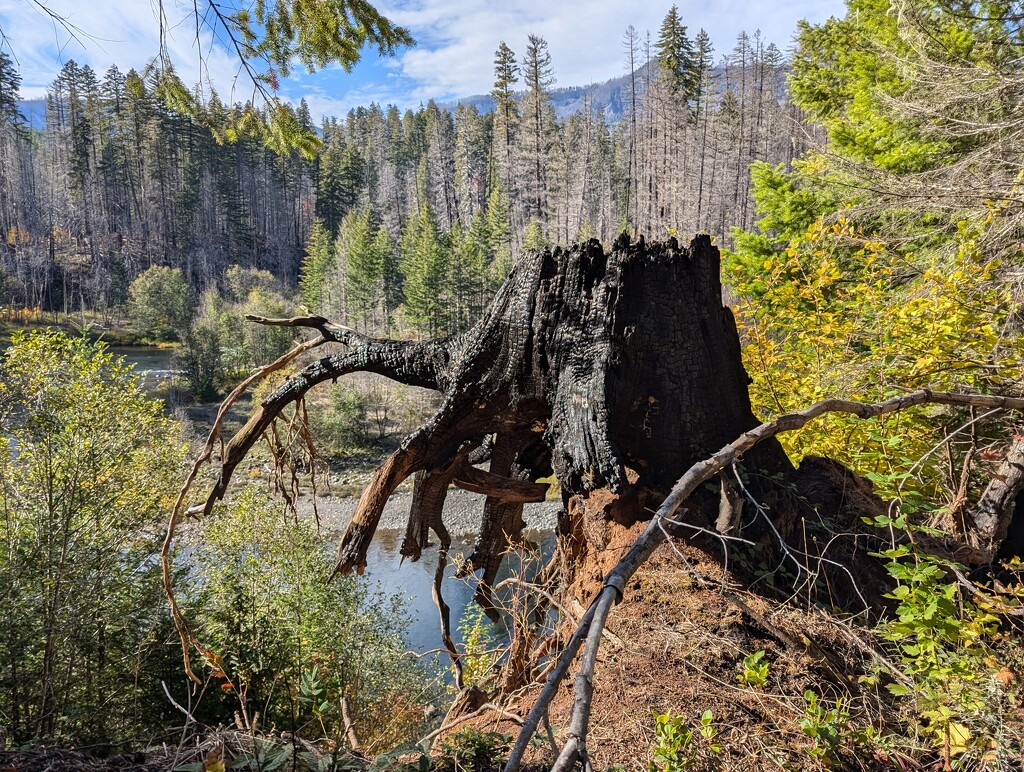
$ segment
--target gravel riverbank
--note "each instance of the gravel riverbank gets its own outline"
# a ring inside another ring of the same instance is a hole
[[[443,516],[444,522],[454,537],[478,532],[485,496],[453,487],[447,494]],[[358,500],[354,497],[338,497],[330,495],[317,496],[317,509],[322,526],[329,531],[340,532],[348,525]],[[405,530],[413,494],[399,491],[391,496],[383,512],[378,530]],[[561,501],[547,501],[541,503],[524,505],[524,516],[528,530],[549,531],[555,528],[558,513],[561,508]],[[298,513],[313,516],[313,504],[311,495],[303,495],[297,503]]]

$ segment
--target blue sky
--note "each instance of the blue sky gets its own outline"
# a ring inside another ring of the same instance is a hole
[[[306,97],[314,116],[344,114],[351,107],[373,101],[413,107],[432,98],[443,102],[491,90],[494,51],[503,40],[521,56],[529,33],[547,39],[557,85],[579,85],[607,80],[625,72],[622,38],[631,23],[641,34],[655,36],[671,1],[633,0],[386,0],[376,4],[392,20],[409,28],[419,44],[383,61],[370,54],[349,74],[336,67],[311,75],[300,72],[281,83],[281,94],[292,101]],[[78,30],[77,39],[46,15],[34,0],[0,0],[0,26],[3,49],[14,56],[23,76],[22,93],[27,98],[40,96],[68,58],[93,67],[101,74],[114,62],[123,70],[142,67],[158,50],[157,0],[41,0],[47,7],[66,18]],[[760,30],[765,38],[785,49],[790,45],[798,18],[818,22],[843,13],[843,0],[721,0],[701,3],[678,2],[680,14],[693,35],[702,26],[710,33],[717,57],[732,49],[737,33]],[[167,46],[186,83],[203,82],[213,85],[224,99],[245,101],[253,92],[230,52],[217,44],[207,29],[196,30],[192,1],[164,0],[163,8],[168,24]]]

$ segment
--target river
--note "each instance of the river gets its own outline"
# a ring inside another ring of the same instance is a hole
[[[137,372],[143,377],[144,385],[147,391],[151,391],[172,377],[176,372],[173,360],[174,348],[162,348],[154,346],[109,346],[108,351],[117,356],[123,357],[128,364],[134,365]]]
[[[367,567],[363,576],[373,582],[386,594],[399,594],[405,600],[410,622],[406,630],[406,643],[412,651],[422,652],[443,648],[438,611],[432,599],[432,587],[438,556],[436,548],[426,550],[420,560],[414,563],[408,560],[402,561],[399,553],[403,532],[387,529],[376,534],[367,555]],[[451,609],[452,631],[456,644],[461,646],[462,638],[457,627],[474,593],[474,583],[454,578],[454,566],[449,565],[442,588],[444,599]],[[532,537],[537,540],[544,556],[550,555],[554,541],[553,532],[533,532]],[[473,548],[473,538],[467,535],[463,538],[453,537],[452,553],[470,554]],[[507,632],[504,625],[492,625],[491,631],[496,640],[507,640]],[[510,575],[511,569],[508,558],[498,577],[499,582]],[[522,568],[521,561],[512,561],[516,569]]]

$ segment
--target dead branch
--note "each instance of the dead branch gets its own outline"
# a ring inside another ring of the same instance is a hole
[[[230,409],[252,384],[283,368],[303,353],[326,343],[327,339],[322,336],[297,345],[273,362],[257,370],[244,380],[232,391],[219,408],[202,453],[197,458],[179,492],[169,517],[164,541],[161,548],[162,581],[173,619],[183,650],[183,662],[188,677],[197,684],[203,683],[192,670],[189,652],[190,646],[194,645],[205,654],[209,651],[198,643],[178,605],[172,583],[172,567],[170,553],[179,519],[192,486],[203,466],[210,462],[215,445],[220,439],[222,458],[225,452],[222,438],[223,422]],[[209,499],[201,511],[207,512],[212,504]]]
[[[345,694],[342,694],[339,701],[345,734],[347,740],[353,753],[362,756],[364,751],[362,744],[359,739],[353,720],[351,719],[349,702]]]
[[[518,715],[490,702],[487,702],[471,712],[456,718],[428,734],[415,744],[423,746],[442,734],[463,723],[486,713],[495,713],[518,724],[522,724],[522,718]]]
[[[1015,436],[1005,458],[993,475],[976,506],[969,511],[969,521],[974,526],[969,536],[974,546],[981,551],[986,560],[992,560],[1007,536],[1018,496],[1024,488],[1024,438]]]

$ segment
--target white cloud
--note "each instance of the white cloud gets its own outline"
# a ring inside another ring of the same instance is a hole
[[[618,0],[394,0],[379,0],[378,7],[392,20],[410,28],[419,46],[401,51],[396,59],[357,68],[354,76],[343,76],[337,67],[315,76],[290,77],[283,85],[284,95],[296,101],[305,95],[315,117],[321,110],[341,114],[353,106],[374,101],[412,107],[433,98],[443,101],[491,90],[494,52],[503,39],[522,58],[529,33],[544,37],[548,44],[557,85],[570,86],[602,81],[625,72],[622,38],[627,25],[633,24],[643,38],[649,31],[653,40],[672,0],[622,2]],[[114,61],[123,69],[142,66],[159,51],[157,0],[44,0],[47,6],[81,31],[76,39],[28,0],[0,0],[0,28],[5,36],[4,46],[16,55],[23,79],[23,96],[40,96],[68,58],[91,66],[101,74]],[[732,50],[737,33],[760,28],[765,38],[787,48],[799,17],[819,21],[842,10],[842,0],[722,0],[693,7],[681,3],[680,14],[693,35],[703,26],[710,34],[718,56]],[[251,98],[253,89],[233,53],[214,43],[210,29],[196,31],[193,0],[164,0],[168,49],[185,83],[210,82],[227,102]]]
[[[492,56],[502,39],[521,57],[530,33],[546,39],[559,85],[578,85],[605,80],[624,73],[623,33],[631,23],[644,37],[649,30],[653,41],[671,2],[623,2],[616,0],[507,0],[499,5],[487,0],[415,0],[384,7],[394,20],[411,28],[421,45],[399,55],[402,74],[414,80],[416,98],[448,98],[490,91],[493,76]],[[752,34],[758,28],[767,40],[787,49],[799,18],[808,17],[817,22],[842,11],[842,0],[722,0],[691,8],[684,4],[679,12],[692,37],[701,26],[709,32],[719,55],[731,51],[737,35],[744,30]]]

